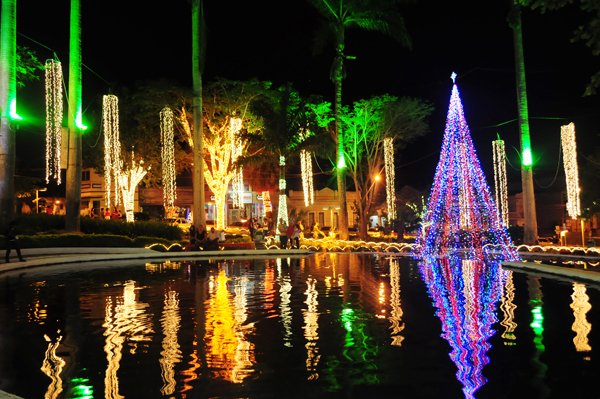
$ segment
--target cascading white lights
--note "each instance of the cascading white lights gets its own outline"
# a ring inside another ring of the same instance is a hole
[[[303,149],[300,153],[302,184],[304,194],[304,198],[305,206],[307,207],[312,204],[314,204],[314,191],[313,178],[312,161],[311,163],[312,156],[311,152]]]
[[[174,112],[168,107],[161,109],[160,116],[161,146],[162,167],[163,197],[165,210],[169,209],[174,207],[174,202],[177,197],[176,190],[176,173],[174,153]]]
[[[390,221],[396,219],[397,214],[396,211],[395,184],[395,177],[394,154],[393,139],[387,136],[384,140],[384,161],[386,180],[386,196],[388,212],[388,218]]]
[[[286,225],[289,221],[288,217],[287,204],[287,196],[285,195],[286,185],[286,180],[283,178],[279,178],[279,198],[278,211],[276,224],[277,226],[282,219]],[[280,156],[279,163],[281,168],[285,167],[286,163],[284,156]]]
[[[61,62],[55,60],[47,60],[45,64],[45,90],[46,112],[46,149],[45,153],[46,171],[45,179],[48,184],[51,178],[56,180],[57,184],[61,184],[61,171],[60,167],[61,159],[61,149],[62,141],[61,137],[63,114],[63,106],[62,83],[63,78]]]
[[[122,167],[120,138],[119,127],[118,98],[114,95],[103,95],[103,118],[104,140],[104,174],[106,197],[106,207],[111,210],[111,193],[114,193],[114,204],[118,205],[120,201],[119,181]]]
[[[561,139],[565,174],[566,178],[567,200],[566,208],[570,218],[577,219],[581,213],[579,192],[580,194],[579,180],[575,131],[575,127],[574,123],[569,123],[571,124],[561,126]]]
[[[231,144],[232,149],[231,154],[232,163],[236,161],[242,154],[242,142],[238,134],[242,127],[242,119],[232,117],[230,120],[230,126],[229,128]],[[232,202],[234,207],[239,208],[243,207],[243,170],[240,166],[234,172],[232,180]]]
[[[494,181],[495,185],[495,196],[496,204],[499,213],[500,219],[505,226],[508,226],[509,222],[508,213],[508,197],[507,186],[506,163],[505,145],[503,140],[499,139],[492,142],[493,150]]]

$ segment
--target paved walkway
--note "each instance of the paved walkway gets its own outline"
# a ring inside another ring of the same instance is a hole
[[[87,247],[68,247],[63,248],[39,248],[23,249],[21,252],[26,261],[20,262],[13,250],[10,263],[0,263],[0,275],[5,272],[55,265],[62,265],[86,262],[100,262],[114,260],[131,260],[142,259],[158,261],[181,259],[191,260],[245,258],[260,258],[283,255],[287,256],[308,255],[314,252],[306,249],[271,250],[235,250],[213,251],[167,252],[160,252],[143,248],[115,248]]]

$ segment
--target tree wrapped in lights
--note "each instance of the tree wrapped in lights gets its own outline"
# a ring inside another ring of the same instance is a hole
[[[577,154],[574,123],[568,123],[570,124],[561,126],[561,140],[566,180],[567,198],[567,202],[566,206],[567,212],[571,218],[576,219],[580,216],[581,212],[580,203],[580,197],[579,176],[577,158]]]
[[[114,205],[120,204],[120,193],[119,182],[122,167],[119,125],[118,98],[113,95],[105,95],[103,98],[103,118],[104,140],[104,174],[106,197],[106,207],[111,210],[111,192],[114,199]]]
[[[60,167],[62,138],[61,140],[63,113],[63,102],[62,87],[63,79],[61,62],[54,60],[47,60],[45,64],[45,88],[46,110],[46,149],[45,153],[46,167],[46,184],[52,178],[56,180],[57,184],[61,184],[61,171]]]
[[[427,212],[422,222],[421,233],[417,237],[417,252],[420,257],[437,256],[445,256],[457,250],[465,251],[469,255],[482,255],[490,249],[494,252],[500,251],[506,260],[519,259],[506,228],[502,223],[484,176],[473,144],[465,117],[457,86],[453,84],[440,158],[437,166],[433,185],[427,205]]]
[[[502,223],[507,227],[509,223],[508,214],[508,195],[507,186],[506,163],[506,158],[504,141],[499,138],[492,142],[493,146],[494,181],[495,183],[495,198]]]
[[[303,191],[304,195],[304,202],[306,207],[314,203],[314,189],[313,176],[312,163],[311,159],[313,154],[308,150],[302,149],[300,152],[301,170]]]
[[[161,109],[160,116],[161,146],[162,172],[163,194],[164,206],[167,211],[173,208],[176,197],[176,171],[174,153],[174,116],[173,111],[168,107]]]
[[[242,127],[242,120],[239,118],[230,118],[230,124],[229,131],[231,143],[232,161],[234,164],[242,154],[243,145],[242,144],[242,140],[239,134]],[[243,168],[239,165],[234,171],[232,181],[232,202],[234,207],[239,208],[243,207]]]
[[[131,154],[131,162],[127,169],[122,170],[118,180],[123,199],[123,204],[125,209],[126,221],[129,222],[134,222],[134,209],[135,193],[139,183],[147,173],[148,169],[143,166],[144,162],[143,160],[137,161],[134,158],[134,152],[132,149]]]
[[[387,136],[384,140],[384,161],[386,181],[386,194],[388,214],[388,218],[391,220],[395,220],[397,215],[396,216],[395,177],[394,153],[393,138]]]

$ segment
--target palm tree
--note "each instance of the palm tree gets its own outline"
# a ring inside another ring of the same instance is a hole
[[[345,54],[345,35],[346,29],[356,28],[385,34],[397,40],[410,49],[411,43],[404,24],[404,20],[397,7],[403,0],[309,0],[326,21],[326,26],[324,32],[334,39],[335,53],[330,78],[334,85],[335,96],[334,101],[335,125],[337,144],[337,152],[336,157],[337,161],[336,170],[340,209],[340,224],[339,228],[340,238],[348,239],[348,213],[346,199],[346,178],[344,149],[344,133],[341,128],[342,86],[342,81],[344,77],[344,60],[356,58]],[[321,35],[318,40],[318,45],[322,42],[320,38],[325,36]]]
[[[81,70],[82,65],[81,56],[81,23],[80,0],[71,0],[70,23],[69,76],[68,135],[69,139],[68,146],[66,185],[66,211],[65,226],[67,231],[80,231],[80,226],[82,151],[82,139],[81,134],[86,128],[82,123],[82,103]]]
[[[520,135],[521,157],[521,170],[524,214],[524,228],[523,243],[529,245],[536,244],[538,234],[537,227],[536,209],[532,169],[533,165],[529,126],[527,94],[525,74],[525,67],[522,34],[521,11],[519,0],[511,0],[511,8],[508,20],[509,24],[513,31],[513,39],[515,55],[516,80],[517,100]]]
[[[193,153],[193,225],[206,225],[206,217],[204,209],[205,200],[204,183],[204,162],[203,155],[204,151],[202,105],[202,71],[205,58],[205,35],[203,34],[205,24],[202,0],[193,0],[192,5],[192,63],[193,85],[193,140],[194,144]]]
[[[287,223],[288,215],[286,201],[286,164],[292,155],[298,152],[301,144],[306,138],[302,133],[302,128],[306,126],[305,119],[304,104],[298,93],[288,83],[276,89],[266,91],[251,104],[251,112],[262,120],[263,127],[259,133],[250,133],[241,136],[248,144],[251,152],[243,155],[238,160],[238,164],[260,164],[266,162],[276,162],[279,166],[279,208],[275,225],[282,217]]]
[[[0,220],[7,221],[12,219],[15,211],[14,192],[14,181],[16,141],[12,124],[11,107],[14,102],[16,108],[16,0],[2,1],[0,59],[1,64],[0,73],[0,111],[1,115],[0,132]]]

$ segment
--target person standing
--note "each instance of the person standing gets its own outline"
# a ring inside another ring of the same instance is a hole
[[[9,263],[11,249],[15,249],[16,250],[18,257],[21,262],[25,261],[21,253],[18,238],[16,231],[16,222],[12,220],[9,224],[5,233],[6,243],[6,250],[5,259],[6,263]]]
[[[291,247],[293,248],[300,249],[300,238],[301,230],[298,222],[294,224],[293,232],[291,238]]]
[[[278,229],[280,240],[280,249],[286,249],[288,240],[287,231],[288,227],[283,218],[280,218],[279,222]]]

